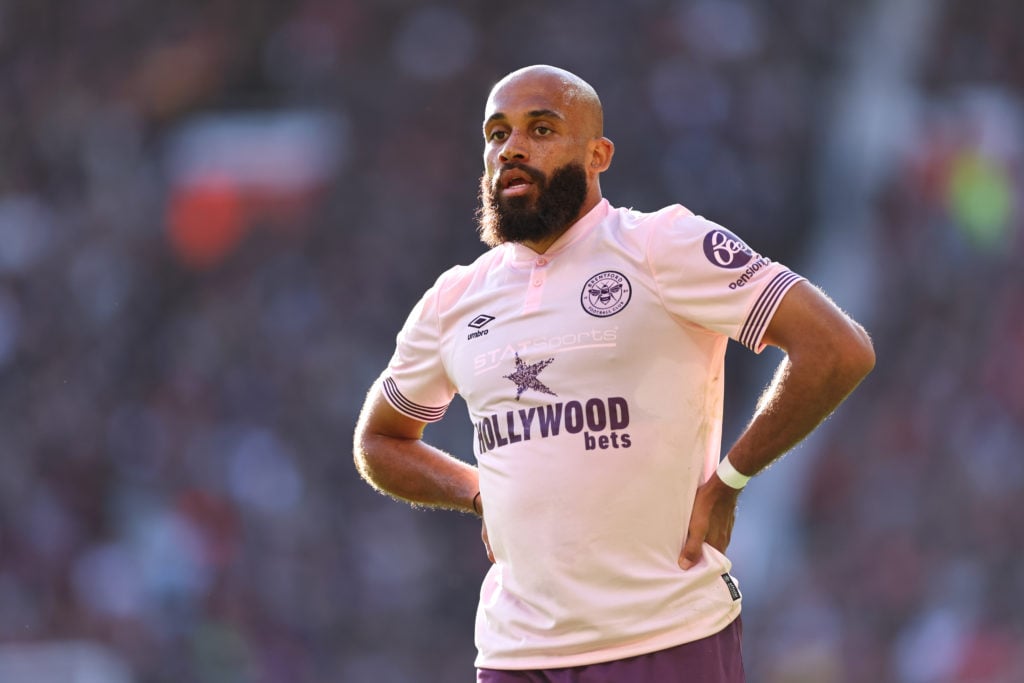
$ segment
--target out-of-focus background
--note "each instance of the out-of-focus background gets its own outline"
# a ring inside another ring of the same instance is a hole
[[[662,0],[489,3],[398,0],[181,0],[8,0],[0,3],[0,681],[41,683],[450,683],[472,680],[472,614],[486,562],[473,518],[411,509],[375,493],[358,479],[351,462],[351,435],[361,398],[386,361],[406,312],[442,269],[480,254],[474,223],[484,97],[494,81],[511,69],[539,61],[569,68],[597,86],[618,154],[602,185],[612,203],[650,210],[677,201],[739,233],[758,250],[810,276],[872,331],[880,360],[874,375],[823,429],[745,491],[732,553],[745,596],[745,653],[751,683],[1007,683],[1024,680],[1024,240],[1024,5],[1014,0]],[[737,346],[730,353],[726,438],[736,436],[779,355],[756,357]],[[469,422],[458,405],[427,437],[471,459]]]

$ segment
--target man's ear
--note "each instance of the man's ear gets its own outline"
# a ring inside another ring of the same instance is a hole
[[[614,155],[614,143],[609,139],[605,137],[601,137],[593,139],[589,144],[589,170],[598,173],[604,172],[610,167],[612,159]]]

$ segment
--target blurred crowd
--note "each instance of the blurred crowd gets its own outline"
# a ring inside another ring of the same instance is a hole
[[[540,61],[565,66],[597,86],[618,153],[602,187],[613,203],[651,210],[676,201],[735,230],[762,252],[799,270],[829,265],[810,263],[819,209],[813,199],[833,91],[867,3],[785,0],[767,5],[736,0],[484,4],[354,0],[131,2],[119,0],[0,3],[0,583],[0,669],[37,644],[94,643],[122,662],[124,683],[295,682],[451,683],[472,677],[472,619],[485,565],[477,522],[467,516],[412,510],[376,494],[358,479],[351,462],[351,432],[364,392],[383,367],[406,312],[441,270],[481,253],[474,226],[483,102],[491,83],[513,68]],[[935,2],[936,19],[913,84],[912,126],[888,165],[862,227],[873,279],[864,320],[876,339],[879,368],[830,424],[805,484],[790,493],[800,501],[800,562],[744,615],[751,682],[1008,683],[1024,679],[1024,574],[1020,566],[1024,425],[1024,44],[1018,38],[1024,10],[1012,1]],[[469,426],[456,406],[427,436],[450,451],[471,459]],[[734,386],[746,391],[748,360],[735,351]]]

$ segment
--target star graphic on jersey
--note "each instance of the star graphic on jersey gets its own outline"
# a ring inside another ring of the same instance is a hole
[[[532,389],[555,397],[558,395],[538,380],[537,375],[552,362],[553,358],[530,364],[525,363],[516,352],[515,361],[517,369],[513,373],[503,376],[515,383],[517,392],[516,399],[518,401],[522,393],[528,389]]]

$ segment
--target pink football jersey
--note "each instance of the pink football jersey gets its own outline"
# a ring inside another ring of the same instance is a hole
[[[740,613],[741,597],[727,557],[705,544],[702,562],[685,572],[677,565],[696,489],[717,466],[721,447],[724,356],[730,338],[755,351],[782,297],[802,277],[758,254],[729,231],[676,205],[651,214],[613,207],[603,200],[541,255],[520,244],[504,244],[483,254],[474,264],[449,269],[421,299],[398,336],[396,351],[380,382],[385,395],[398,411],[425,423],[440,420],[456,392],[464,398],[474,427],[474,448],[490,541],[496,559],[482,585],[476,625],[477,667],[523,669],[576,666],[643,654],[713,635]]]

